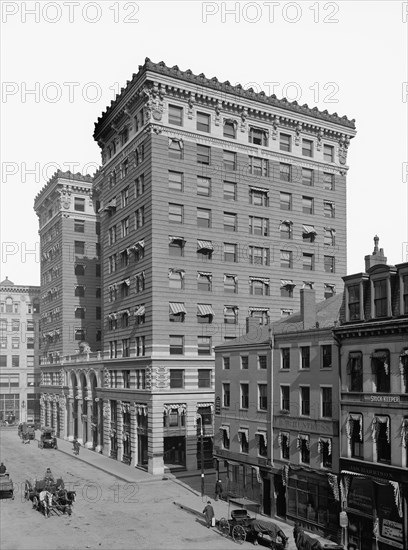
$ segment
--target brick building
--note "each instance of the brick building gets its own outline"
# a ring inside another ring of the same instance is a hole
[[[41,258],[41,324],[40,343],[42,371],[41,382],[41,404],[42,424],[53,427],[59,436],[76,436],[85,442],[92,440],[96,443],[97,437],[95,430],[91,431],[91,420],[88,416],[87,396],[97,385],[97,371],[61,369],[61,357],[72,356],[77,363],[89,352],[96,352],[101,349],[101,272],[99,244],[99,225],[92,196],[92,177],[58,171],[47,183],[35,198],[34,207],[39,220],[39,227]]]
[[[40,374],[39,363],[39,337],[40,301],[40,287],[15,284],[7,278],[0,283],[0,396],[0,421],[9,424],[21,422],[40,422],[39,391]]]
[[[378,237],[375,237],[374,253],[365,257],[365,272],[345,276],[345,303],[343,324],[333,330],[341,350],[340,359],[341,371],[340,418],[341,434],[340,457],[342,492],[342,505],[348,516],[347,542],[352,550],[386,550],[392,548],[406,549],[408,541],[408,262],[393,266],[387,265],[387,259],[378,247]]]

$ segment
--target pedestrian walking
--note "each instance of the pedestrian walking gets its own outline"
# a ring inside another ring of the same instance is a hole
[[[213,519],[215,516],[214,510],[211,504],[211,501],[208,501],[203,511],[203,513],[205,517],[207,528],[210,528],[212,525]]]
[[[73,442],[73,450],[75,455],[79,455],[80,445],[76,438],[75,438]]]
[[[221,478],[216,481],[215,488],[215,500],[222,499],[223,490]]]

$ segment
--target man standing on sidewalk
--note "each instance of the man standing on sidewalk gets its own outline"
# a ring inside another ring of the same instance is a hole
[[[208,501],[203,511],[204,516],[205,516],[207,528],[210,528],[212,525],[212,518],[216,517],[215,516],[214,510],[211,504],[211,501]]]
[[[217,501],[219,498],[222,499],[223,489],[221,479],[218,479],[215,485],[215,500]]]

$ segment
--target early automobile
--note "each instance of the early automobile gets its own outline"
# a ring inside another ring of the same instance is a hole
[[[40,438],[38,443],[38,447],[41,448],[50,448],[57,449],[58,447],[57,442],[57,438],[55,437],[55,433],[53,429],[48,427],[45,427],[41,429],[41,431]]]

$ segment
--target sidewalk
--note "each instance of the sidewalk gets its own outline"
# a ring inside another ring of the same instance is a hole
[[[169,473],[162,475],[152,475],[141,469],[129,466],[94,451],[81,447],[79,455],[73,455],[72,443],[62,439],[58,439],[58,447],[59,451],[117,478],[117,479],[127,483],[174,483],[174,504],[180,509],[202,518],[202,510],[209,499],[214,507],[216,520],[222,517],[229,518],[231,510],[240,507],[223,500],[214,501],[213,489],[215,476],[215,470],[205,470],[206,481],[205,488],[210,493],[202,497],[201,492],[193,487],[200,487],[201,481],[201,471],[179,472],[175,474]],[[273,518],[256,514],[266,521],[272,521],[283,530],[290,540],[288,550],[296,549],[293,538],[293,526]],[[320,537],[314,533],[311,535],[323,545],[333,543]],[[250,512],[251,517],[256,515]]]

